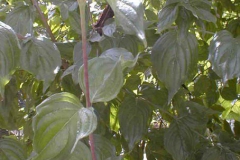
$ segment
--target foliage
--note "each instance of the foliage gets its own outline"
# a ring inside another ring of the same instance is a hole
[[[77,0],[35,0],[28,1],[12,0],[1,0],[0,6],[0,159],[6,160],[75,160],[79,159],[86,160],[94,159],[93,148],[97,160],[139,160],[143,159],[156,160],[240,160],[240,27],[240,0],[220,0],[216,1],[202,0],[143,0],[91,0],[86,6],[79,4]],[[89,88],[91,107],[87,107],[85,97],[88,90],[86,86],[83,61],[83,47],[86,47],[88,58]],[[85,33],[80,24],[80,6],[85,9],[85,20],[83,26],[87,26],[87,46],[80,37]],[[111,8],[114,16],[105,10]]]

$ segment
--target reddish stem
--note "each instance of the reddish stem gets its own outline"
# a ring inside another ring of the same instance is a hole
[[[86,23],[85,18],[85,10],[81,8],[80,9],[81,23],[82,41],[82,47],[83,57],[84,75],[84,81],[86,89],[85,93],[86,101],[86,105],[87,107],[91,107],[92,103],[91,105],[90,97],[89,84],[88,67],[88,63],[87,48],[86,28],[85,27]],[[97,160],[96,157],[95,151],[93,134],[90,134],[89,136],[89,140],[92,157],[92,160]]]
[[[38,4],[37,0],[31,0],[33,5],[34,5],[37,10],[40,17],[42,21],[43,22],[48,34],[49,34],[50,38],[51,38],[52,42],[56,42],[56,40],[51,30],[50,26],[49,26],[46,18],[45,17],[45,16],[41,10]]]

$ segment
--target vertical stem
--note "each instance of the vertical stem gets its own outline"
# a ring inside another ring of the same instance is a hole
[[[44,15],[39,6],[37,0],[31,0],[33,5],[37,10],[40,17],[42,21],[43,22],[48,34],[49,34],[50,37],[53,42],[56,42],[56,40],[52,32],[50,27],[47,22],[47,20]]]
[[[86,1],[84,0],[77,0],[79,5],[80,11],[81,26],[82,40],[82,47],[83,57],[84,75],[84,81],[86,88],[85,95],[86,99],[86,103],[87,107],[91,107],[90,95],[89,90],[89,85],[88,68],[88,58],[86,49],[87,47],[86,29],[85,11]],[[94,141],[93,136],[91,133],[89,136],[89,140],[90,146],[92,157],[93,160],[96,160],[96,156],[94,148]]]

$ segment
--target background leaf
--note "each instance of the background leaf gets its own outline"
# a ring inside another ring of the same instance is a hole
[[[121,64],[119,61],[117,62],[107,57],[97,57],[92,59],[90,59],[88,64],[89,74],[89,79],[90,95],[90,99],[92,103],[99,102],[106,102],[111,100],[116,97],[120,90],[123,84],[123,76]],[[83,65],[79,70],[79,82],[81,89],[85,92],[86,90],[84,80]]]
[[[21,56],[21,67],[27,71],[35,75],[38,80],[44,81],[48,84],[52,81],[54,80],[57,68],[60,68],[61,64],[61,58],[60,53],[56,46],[49,40],[44,38],[40,39],[37,39],[33,38],[28,41],[24,43],[23,43],[22,47]],[[46,89],[45,87],[44,90]]]
[[[215,34],[212,41],[211,41],[209,49],[209,60],[212,64],[212,68],[214,72],[223,79],[224,83],[228,80],[240,76],[240,62],[239,64],[240,59],[238,58],[240,53],[240,44],[239,46],[240,41],[240,37],[236,38],[233,38],[230,32],[224,30]]]
[[[120,25],[127,34],[136,34],[138,37],[143,43],[146,48],[147,44],[145,37],[144,28],[144,19],[143,21],[144,12],[142,2],[141,0],[133,0],[135,1],[127,0],[107,0],[107,1],[111,7],[115,14],[117,25]]]
[[[11,27],[1,22],[0,23],[0,37],[1,41],[0,46],[0,93],[3,97],[4,93],[4,86],[8,83],[10,79],[10,75],[14,72],[19,65],[20,55],[20,46],[17,37]]]
[[[33,120],[34,139],[33,148],[37,155],[35,159],[39,160],[52,158],[57,159],[66,159],[69,155],[71,150],[74,150],[77,143],[83,137],[88,135],[95,130],[97,122],[96,115],[92,112],[86,111],[87,109],[82,106],[77,97],[69,93],[64,92],[62,93],[55,94],[50,97],[37,106],[36,111],[37,113]]]
[[[115,155],[116,151],[115,146],[106,138],[100,135],[95,134],[94,137],[94,142],[95,146],[94,147],[96,154],[97,160],[105,160],[112,157],[113,157],[117,156]]]
[[[68,160],[92,160],[91,152],[90,150],[83,142],[79,141],[78,142],[73,152],[73,154],[72,152]]]
[[[148,121],[150,117],[151,111],[147,103],[140,99],[136,99],[130,98],[132,99],[127,99],[121,104],[119,112],[119,117],[120,129],[124,137],[128,143],[130,150],[133,149],[134,146],[136,142],[137,142],[147,133],[147,129]]]
[[[7,15],[5,22],[13,28],[16,33],[19,33],[24,36],[28,33],[29,34],[33,34],[33,28],[34,16],[32,12],[33,8],[27,5],[22,4],[16,7],[8,14]]]
[[[195,134],[192,132],[188,126],[180,121],[176,121],[172,122],[169,128],[164,135],[164,145],[167,151],[172,155],[175,160],[179,160],[188,159],[191,155],[196,144]]]
[[[9,138],[5,138],[7,139],[0,139],[0,156],[2,160],[26,160],[27,158],[27,153],[25,148],[19,141]]]

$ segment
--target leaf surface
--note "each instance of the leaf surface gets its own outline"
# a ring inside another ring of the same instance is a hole
[[[10,138],[5,138],[7,139],[0,139],[0,156],[2,160],[26,160],[27,158],[27,154],[26,150],[23,145],[19,142],[15,140]]]
[[[90,95],[90,99],[92,103],[99,102],[106,102],[111,100],[115,98],[123,85],[123,75],[122,71],[121,62],[119,61],[115,61],[107,57],[97,57],[92,59],[90,59],[88,64],[89,74],[89,81]],[[86,93],[86,89],[85,85],[84,80],[83,66],[80,67],[78,77],[79,75],[79,83],[82,90]]]
[[[196,67],[197,63],[198,51],[198,46],[196,38],[193,34],[188,33],[184,39],[180,37],[177,31],[170,31],[165,34],[159,38],[157,42],[153,46],[151,58],[153,65],[157,72],[159,78],[165,85],[168,90],[168,101],[170,102],[173,97],[180,87],[185,81],[191,77],[191,75]]]
[[[209,60],[212,64],[212,68],[214,72],[223,79],[224,83],[228,82],[226,81],[240,76],[240,36],[236,38],[233,38],[230,32],[224,30],[215,34],[212,41],[211,41],[209,49]]]
[[[124,137],[127,141],[130,149],[134,149],[133,148],[136,142],[138,142],[143,136],[143,135],[147,133],[147,129],[148,121],[150,117],[151,111],[147,103],[142,100],[136,99],[127,99],[121,104],[119,112],[119,117],[120,129]]]
[[[0,37],[1,41],[0,46],[0,93],[3,97],[4,93],[4,87],[9,81],[13,72],[15,71],[18,66],[19,68],[20,54],[20,46],[16,35],[15,34],[15,33],[11,27],[1,22],[0,23]]]
[[[144,20],[143,18],[144,14],[144,10],[143,5],[141,0],[107,0],[107,1],[111,7],[115,14],[116,21],[118,25],[120,25],[127,34],[135,34],[143,43],[146,48],[147,44],[144,31]]]
[[[55,94],[43,101],[36,109],[37,114],[34,116],[33,123],[34,138],[33,141],[33,148],[37,155],[34,160],[51,159],[65,159],[69,156],[70,152],[75,150],[79,140],[93,132],[96,128],[97,120],[96,116],[91,108],[84,108],[78,99],[78,98],[69,93],[63,92],[61,93]]]

